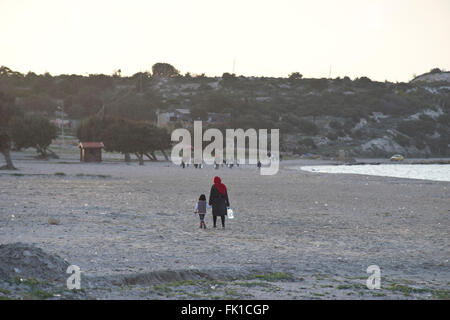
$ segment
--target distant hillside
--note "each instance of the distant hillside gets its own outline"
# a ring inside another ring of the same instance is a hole
[[[411,82],[417,82],[421,81],[428,82],[448,82],[450,86],[450,72],[440,71],[442,70],[437,69],[433,69],[431,72],[423,74],[414,78]]]
[[[210,124],[222,128],[280,128],[282,150],[287,153],[306,154],[317,154],[334,158],[342,148],[351,156],[388,156],[394,153],[401,153],[407,156],[448,156],[450,136],[450,83],[443,81],[427,81],[422,79],[439,79],[447,77],[449,73],[434,70],[407,83],[375,82],[364,76],[353,80],[347,77],[331,79],[303,79],[300,73],[294,73],[285,78],[247,77],[226,73],[221,77],[207,77],[203,75],[181,75],[172,67],[169,74],[144,72],[128,77],[101,75],[63,75],[59,76],[28,74],[24,75],[2,66],[0,70],[0,90],[7,91],[16,96],[16,106],[28,111],[40,112],[53,119],[59,105],[63,106],[69,118],[80,120],[98,112],[104,106],[105,112],[137,120],[156,121],[156,112],[173,111],[177,109],[190,109],[191,119],[204,119],[210,113],[225,113],[231,115],[226,122]]]

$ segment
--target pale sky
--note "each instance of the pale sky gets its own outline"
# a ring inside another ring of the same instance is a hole
[[[450,0],[274,0],[270,1],[260,0],[178,0],[145,1],[131,0],[0,0],[0,64],[24,73],[31,71],[39,74],[49,71],[52,75],[100,73],[112,74],[115,69],[121,69],[124,76],[147,70],[156,62],[169,62],[183,73],[204,73],[210,76],[221,76],[223,72],[232,72],[235,59],[235,73],[239,75],[285,77],[295,70],[307,77],[328,77],[331,68],[331,77],[346,76],[353,78],[363,76],[380,81],[410,81],[413,75],[428,72],[433,66],[450,71]]]

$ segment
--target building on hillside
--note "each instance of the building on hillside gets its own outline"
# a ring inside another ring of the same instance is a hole
[[[159,109],[156,114],[157,122],[157,127],[169,127],[173,128],[179,126],[186,128],[192,127],[194,119],[192,117],[189,109],[176,109],[171,112],[159,112]],[[229,121],[231,118],[231,113],[218,113],[208,112],[206,123],[221,123]]]
[[[181,125],[183,127],[187,127],[192,126],[192,120],[191,115],[189,109],[176,109],[171,112],[160,112],[158,109],[156,113],[157,123],[157,127],[173,127],[177,125]]]
[[[216,113],[208,112],[207,115],[208,119],[207,120],[208,123],[221,123],[229,121],[231,118],[231,114],[229,113]]]
[[[101,162],[102,160],[102,148],[104,148],[104,144],[101,142],[80,142],[78,146],[80,149],[80,161],[83,162]]]

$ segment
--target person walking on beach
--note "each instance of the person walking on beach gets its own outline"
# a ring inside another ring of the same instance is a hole
[[[220,177],[216,176],[213,180],[214,183],[210,191],[209,201],[209,205],[212,206],[213,224],[214,228],[216,228],[217,217],[220,216],[222,224],[222,228],[225,228],[225,216],[227,213],[227,207],[230,207],[228,196],[227,189],[225,185],[221,181]]]
[[[206,201],[206,196],[203,194],[201,194],[197,203],[196,204],[195,209],[195,213],[197,213],[199,214],[200,222],[200,228],[202,228],[206,229],[206,225],[204,219],[205,215],[207,211],[207,208],[211,208],[211,207]]]

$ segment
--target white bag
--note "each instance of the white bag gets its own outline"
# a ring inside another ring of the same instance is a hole
[[[228,207],[227,210],[227,216],[229,219],[233,219],[234,218],[233,211],[232,209]]]

